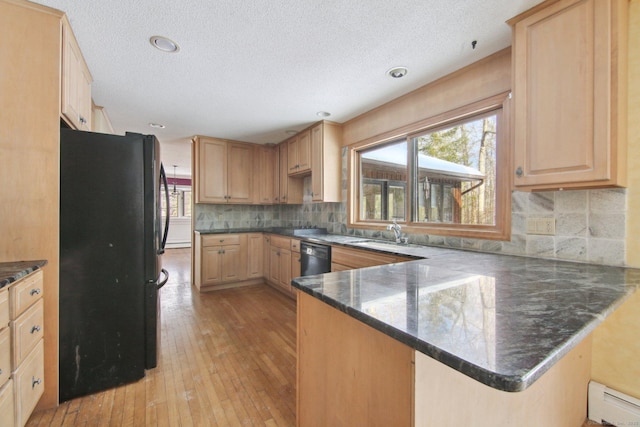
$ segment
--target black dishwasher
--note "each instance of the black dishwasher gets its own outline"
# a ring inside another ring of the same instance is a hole
[[[331,271],[331,248],[330,246],[307,242],[302,241],[300,246],[301,260],[301,275],[304,276],[326,273]]]

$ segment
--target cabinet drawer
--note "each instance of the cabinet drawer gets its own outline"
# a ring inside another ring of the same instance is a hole
[[[8,326],[9,320],[9,294],[6,288],[0,291],[0,329],[4,328],[4,327]]]
[[[299,253],[300,251],[300,240],[296,239],[290,239],[290,250],[293,252]]]
[[[0,386],[0,414],[2,414],[0,417],[0,427],[15,427],[14,406],[14,398],[13,381],[9,380],[4,386]]]
[[[10,328],[4,328],[0,333],[0,388],[9,378],[12,370],[11,365],[11,357]]]
[[[28,355],[21,366],[17,369],[14,375],[15,414],[16,420],[16,425],[21,426],[25,424],[43,392],[45,387],[44,380],[44,351],[43,340],[40,340],[32,351]]]
[[[370,251],[349,249],[334,246],[332,249],[332,263],[339,264],[354,268],[360,268],[393,263],[397,260],[394,256],[387,256]]]
[[[290,238],[273,235],[271,237],[271,246],[274,246],[279,248],[286,249],[290,250],[291,247]]]
[[[206,247],[209,246],[230,245],[234,245],[240,244],[240,234],[221,234],[219,235],[210,235],[202,236],[202,246]]]
[[[16,320],[11,322],[11,329],[13,337],[13,365],[14,369],[18,367],[29,353],[43,336],[43,301],[40,300],[30,308]]]
[[[22,280],[11,286],[9,290],[10,296],[10,315],[11,319],[15,319],[36,301],[42,297],[43,291],[43,272],[39,270],[22,279]]]

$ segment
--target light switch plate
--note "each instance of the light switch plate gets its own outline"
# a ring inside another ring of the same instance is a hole
[[[527,234],[550,235],[555,235],[555,218],[527,218]]]

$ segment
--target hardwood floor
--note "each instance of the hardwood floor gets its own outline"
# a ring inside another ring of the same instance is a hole
[[[189,285],[190,249],[174,249],[168,250],[163,262],[171,277],[161,292],[161,348],[158,368],[148,371],[145,378],[135,383],[65,402],[55,409],[34,413],[27,426],[231,426],[240,425],[295,426],[296,324],[295,302],[267,285],[260,285],[201,294]]]

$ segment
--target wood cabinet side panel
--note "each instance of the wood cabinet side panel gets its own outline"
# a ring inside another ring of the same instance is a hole
[[[0,189],[0,198],[3,202],[0,208],[0,259],[46,259],[48,263],[44,279],[45,297],[45,372],[47,387],[39,406],[40,410],[58,405],[58,326],[59,250],[59,152],[62,16],[61,12],[28,2],[2,1],[0,5],[0,26],[3,32],[0,42],[3,64],[0,80],[0,159],[12,159],[0,169],[0,180],[4,184]]]
[[[299,426],[347,426],[356,425],[379,426],[410,426],[412,422],[413,390],[413,350],[385,335],[314,298],[298,290],[297,333],[298,362],[297,367],[297,422]]]
[[[552,427],[581,426],[587,415],[587,394],[591,364],[591,337],[587,337],[525,391],[510,393],[494,389],[468,377],[461,373],[419,352],[415,353],[415,426],[420,427],[434,426],[465,425],[481,427],[506,426],[547,426]]]

